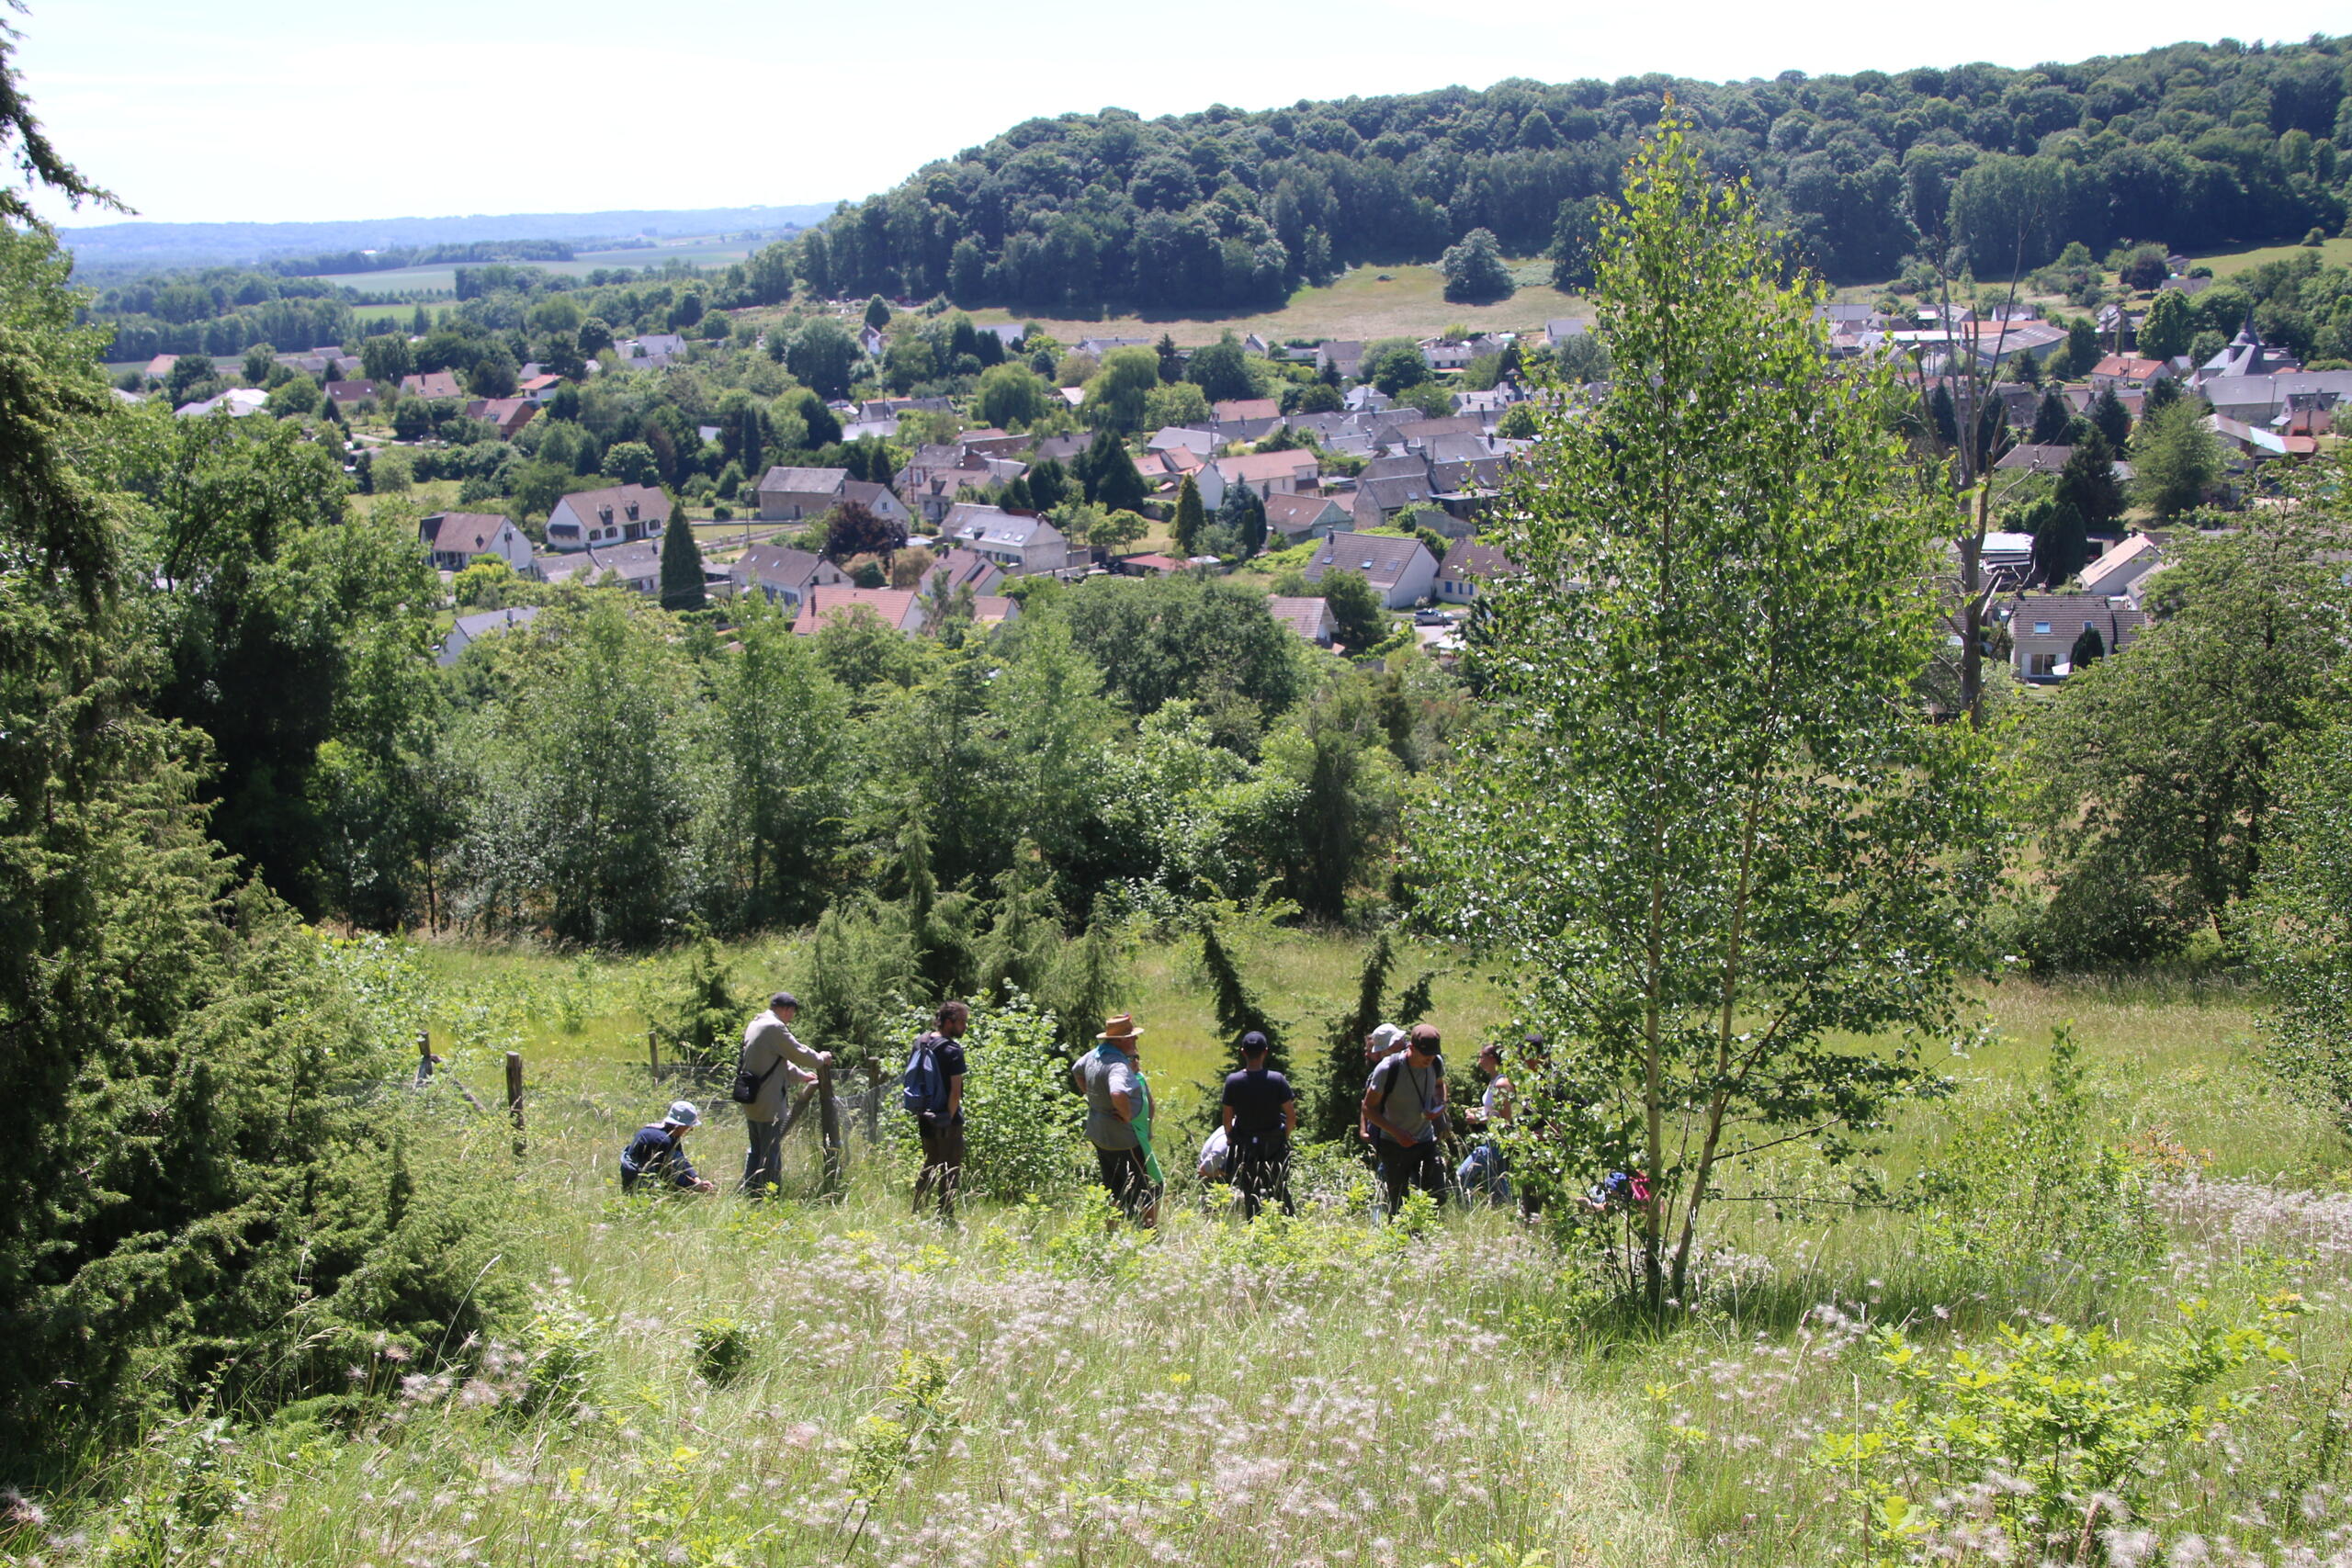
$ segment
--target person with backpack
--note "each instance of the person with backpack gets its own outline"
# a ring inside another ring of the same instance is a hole
[[[1445,1199],[1442,1163],[1439,1156],[1440,1139],[1446,1119],[1446,1088],[1442,1062],[1439,1059],[1440,1033],[1434,1026],[1420,1022],[1410,1029],[1405,1051],[1382,1058],[1370,1076],[1362,1107],[1363,1118],[1374,1130],[1386,1212],[1393,1218],[1400,1210],[1408,1189],[1427,1190],[1442,1204]]]
[[[1295,1214],[1287,1182],[1289,1143],[1296,1126],[1297,1104],[1295,1091],[1284,1075],[1269,1067],[1270,1043],[1265,1034],[1251,1030],[1238,1043],[1244,1067],[1226,1077],[1222,1093],[1222,1123],[1229,1144],[1233,1185],[1240,1199],[1244,1219],[1254,1219],[1266,1200],[1277,1201],[1285,1214]]]
[[[1364,1060],[1368,1072],[1376,1069],[1381,1062],[1406,1049],[1407,1031],[1397,1024],[1385,1022],[1376,1026],[1366,1037],[1363,1047]],[[1368,1117],[1360,1117],[1358,1134],[1366,1150],[1377,1151],[1377,1133]]]
[[[1162,1179],[1150,1142],[1151,1103],[1148,1083],[1137,1067],[1141,1032],[1129,1014],[1109,1019],[1094,1050],[1079,1058],[1070,1068],[1070,1084],[1086,1100],[1085,1134],[1096,1150],[1101,1179],[1120,1211],[1148,1228],[1155,1224]]]
[[[818,1067],[832,1064],[831,1053],[814,1051],[797,1040],[790,1027],[797,1015],[797,1001],[788,991],[774,993],[768,1009],[753,1016],[747,1024],[731,1098],[744,1106],[749,1143],[741,1191],[752,1197],[764,1197],[780,1186],[786,1082],[814,1083]]]
[[[700,1122],[697,1108],[689,1101],[681,1100],[672,1103],[663,1121],[640,1128],[627,1146],[620,1158],[620,1179],[623,1193],[633,1192],[639,1180],[650,1179],[680,1190],[707,1193],[716,1190],[714,1182],[700,1178],[685,1156],[683,1145],[684,1134]]]
[[[931,1195],[936,1191],[942,1219],[952,1222],[965,1153],[963,1100],[967,1062],[960,1040],[969,1026],[969,1009],[963,1001],[951,999],[937,1010],[934,1031],[923,1032],[915,1039],[902,1077],[902,1106],[915,1120],[923,1162],[913,1189],[913,1212],[921,1216]]]

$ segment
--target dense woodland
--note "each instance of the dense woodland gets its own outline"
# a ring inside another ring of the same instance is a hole
[[[1551,254],[1562,287],[1588,284],[1595,209],[1668,96],[1695,118],[1697,145],[1717,174],[1747,176],[1795,257],[1842,282],[1895,278],[1924,258],[2001,278],[2051,263],[2072,243],[2098,255],[2139,242],[2192,250],[2293,241],[2342,229],[2347,209],[2337,145],[2348,130],[2345,40],[2320,35],[2299,46],[2191,45],[2018,72],[1986,64],[1713,84],[1653,76],[1295,104],[1278,111],[1208,110],[1148,121],[1120,109],[1027,120],[727,269],[667,268],[674,298],[707,310],[868,294],[1077,314],[1109,307],[1204,312],[1267,307],[1350,265],[1430,261],[1482,230],[1509,255]],[[115,326],[117,359],[335,343],[351,334],[350,295],[277,265],[172,274],[106,288],[91,308]],[[467,246],[457,294],[465,299],[500,291],[508,264],[543,258],[531,248]],[[595,294],[628,269],[548,283],[582,291],[587,314],[621,319]]]
[[[1432,260],[1472,230],[1488,229],[1510,254],[1532,255],[1581,231],[1578,203],[1612,195],[1628,153],[1669,97],[1697,118],[1702,152],[1720,175],[1747,175],[1804,260],[1840,280],[1887,278],[1912,254],[1958,243],[1981,276],[2040,265],[2074,240],[2102,253],[2120,241],[2154,239],[2189,249],[2300,238],[2314,225],[2335,233],[2346,213],[2335,146],[2346,131],[2345,40],[2323,37],[2277,48],[2192,44],[2018,72],[1986,64],[1713,84],[1656,76],[1547,85],[1528,81],[1245,112],[1222,107],[1148,121],[1121,110],[1028,120],[848,209],[801,243],[800,274],[817,293],[949,294],[957,302],[1069,311],[1112,302],[1145,309],[1210,310],[1274,304],[1295,285],[1350,264]]]

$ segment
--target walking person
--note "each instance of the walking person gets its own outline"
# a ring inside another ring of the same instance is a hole
[[[1085,1134],[1096,1150],[1101,1179],[1119,1211],[1147,1228],[1155,1224],[1162,1179],[1150,1142],[1151,1105],[1148,1086],[1137,1065],[1141,1032],[1128,1014],[1108,1020],[1095,1050],[1078,1059],[1070,1070],[1071,1084],[1086,1099]]]
[[[1386,1212],[1392,1218],[1400,1211],[1407,1191],[1414,1187],[1429,1192],[1442,1205],[1445,1190],[1438,1145],[1446,1117],[1446,1091],[1442,1063],[1437,1058],[1441,1037],[1434,1025],[1416,1023],[1408,1035],[1407,1049],[1380,1060],[1369,1077],[1363,1105],[1363,1117],[1374,1130]]]
[[[745,1028],[733,1098],[744,1105],[749,1144],[741,1191],[753,1197],[765,1197],[780,1188],[782,1142],[787,1083],[803,1084],[816,1081],[815,1068],[832,1064],[831,1053],[814,1051],[797,1040],[790,1027],[797,1016],[797,1001],[788,991],[774,993],[767,1010],[754,1015]]]
[[[1298,1121],[1296,1095],[1285,1076],[1269,1066],[1270,1044],[1264,1033],[1254,1031],[1243,1034],[1239,1043],[1244,1067],[1226,1077],[1222,1095],[1222,1123],[1229,1145],[1233,1184],[1240,1199],[1244,1219],[1254,1219],[1266,1201],[1277,1201],[1285,1214],[1295,1214],[1287,1181],[1290,1140]]]
[[[1366,1036],[1363,1046],[1364,1062],[1368,1073],[1377,1069],[1379,1064],[1406,1048],[1407,1030],[1396,1024],[1384,1022],[1378,1025]],[[1360,1116],[1358,1133],[1366,1149],[1376,1153],[1378,1138],[1375,1129],[1368,1117]]]
[[[961,1000],[950,1000],[936,1010],[935,1029],[916,1037],[902,1077],[902,1104],[915,1118],[923,1162],[913,1189],[913,1212],[921,1216],[932,1194],[936,1193],[941,1219],[952,1222],[965,1155],[963,1101],[967,1060],[960,1041],[969,1025],[969,1008]]]
[[[1513,1085],[1504,1074],[1501,1047],[1491,1041],[1481,1048],[1476,1068],[1487,1081],[1480,1103],[1466,1113],[1473,1127],[1486,1134],[1459,1167],[1455,1175],[1466,1197],[1476,1195],[1496,1202],[1509,1202],[1513,1196],[1503,1149],[1497,1134],[1509,1129],[1514,1116]]]
[[[716,1190],[714,1183],[699,1177],[684,1152],[684,1135],[699,1122],[699,1111],[690,1101],[673,1101],[662,1122],[640,1128],[620,1156],[620,1179],[623,1193],[633,1192],[640,1179],[651,1179],[680,1190],[707,1193]]]

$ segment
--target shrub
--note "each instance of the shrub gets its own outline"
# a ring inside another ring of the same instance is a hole
[[[1880,1562],[1884,1549],[1921,1548],[1939,1558],[1939,1536],[1984,1545],[1987,1533],[2006,1540],[2018,1561],[2091,1561],[2083,1551],[2139,1513],[2143,1499],[2163,1472],[2148,1461],[2164,1444],[2201,1440],[2256,1402],[2259,1388],[2211,1393],[2222,1380],[2253,1361],[2291,1366],[2295,1356],[2280,1333],[2301,1308],[2301,1298],[2280,1294],[2267,1300],[2253,1323],[2218,1325],[2201,1299],[2181,1303],[2179,1323],[2169,1331],[2139,1340],[2058,1323],[2025,1329],[2003,1327],[1996,1348],[1961,1348],[1938,1366],[1895,1325],[1877,1330],[1870,1343],[1900,1386],[1882,1427],[1822,1434],[1812,1453],[1811,1468],[1844,1481],[1846,1500],[1856,1506],[1864,1562]]]
[[[693,1323],[693,1359],[696,1371],[705,1380],[716,1385],[726,1385],[741,1374],[750,1363],[757,1348],[757,1326],[726,1312],[705,1314]]]
[[[521,1405],[526,1412],[567,1414],[587,1403],[601,1356],[604,1325],[568,1288],[555,1286],[534,1289],[534,1314],[525,1329],[520,1346],[524,1383]]]
[[[1978,1267],[1997,1269],[2041,1267],[2053,1261],[2095,1272],[2133,1271],[2161,1258],[2165,1236],[2150,1194],[2154,1172],[2146,1159],[2099,1138],[2079,1051],[2069,1026],[2054,1032],[2045,1079],[2028,1094],[2024,1106],[1987,1111],[1958,1128],[1944,1163],[1920,1179],[1926,1235],[1932,1249]]]
[[[1066,1087],[1067,1058],[1058,1047],[1055,1017],[1019,996],[1001,1005],[974,1000],[970,1029],[963,1040],[967,1063],[963,1106],[967,1153],[962,1183],[966,1193],[1012,1201],[1056,1193],[1080,1180],[1085,1173],[1082,1102]],[[901,1026],[901,1041],[908,1042],[930,1024],[922,1016],[909,1016]],[[885,1058],[886,1069],[902,1062],[904,1044]],[[899,1117],[904,1137],[913,1137],[911,1118]]]

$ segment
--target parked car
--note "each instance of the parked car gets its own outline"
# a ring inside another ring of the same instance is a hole
[[[1452,625],[1453,618],[1446,611],[1431,607],[1419,610],[1414,615],[1414,624],[1422,626],[1443,626]]]

